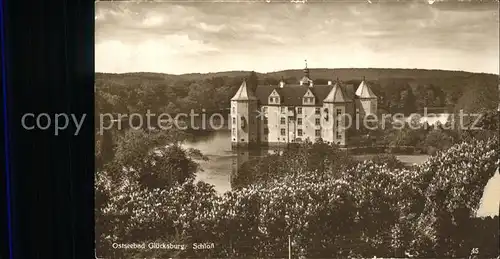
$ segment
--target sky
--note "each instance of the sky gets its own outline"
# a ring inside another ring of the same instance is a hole
[[[299,3],[199,2],[184,3],[177,1],[166,2],[96,2],[95,27],[96,33],[95,66],[97,72],[123,73],[128,72],[156,72],[174,74],[246,70],[269,72],[290,69],[302,69],[306,58],[310,68],[413,68],[455,70],[499,74],[499,23],[498,4],[467,4],[460,6],[449,4],[418,2],[399,4],[370,4],[366,2],[346,1],[342,3]]]

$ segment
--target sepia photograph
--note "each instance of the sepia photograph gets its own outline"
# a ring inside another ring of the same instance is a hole
[[[500,82],[499,1],[378,0],[326,1],[222,1],[96,1],[95,7],[95,258],[305,258],[500,258],[499,218],[500,204]]]

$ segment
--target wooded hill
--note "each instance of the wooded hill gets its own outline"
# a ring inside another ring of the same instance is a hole
[[[303,75],[303,70],[287,70],[268,73],[258,73],[247,71],[232,71],[202,74],[197,73],[177,75],[145,72],[117,74],[103,73],[96,73],[96,100],[99,112],[144,112],[148,109],[157,112],[165,112],[174,113],[184,111],[195,110],[220,111],[229,107],[229,101],[245,77],[249,86],[254,87],[258,84],[277,85],[280,79],[284,78],[287,83],[296,83]],[[451,111],[458,106],[473,110],[497,108],[498,102],[498,75],[457,71],[411,69],[356,69],[310,69],[310,75],[316,84],[326,84],[328,80],[334,80],[338,79],[344,82],[356,85],[360,83],[363,77],[370,83],[375,94],[379,96],[379,106],[383,111],[409,113],[419,111],[426,107],[446,107]]]

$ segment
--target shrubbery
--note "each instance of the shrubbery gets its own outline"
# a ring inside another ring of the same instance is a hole
[[[96,182],[99,202],[99,208],[97,220],[100,256],[121,258],[136,257],[206,257],[287,257],[288,235],[291,235],[294,256],[301,255],[316,258],[358,256],[368,257],[377,256],[406,257],[410,254],[420,257],[438,257],[467,256],[473,247],[482,247],[481,254],[495,256],[497,251],[492,245],[489,250],[476,235],[482,234],[473,230],[474,214],[478,207],[483,188],[498,165],[498,137],[483,141],[473,140],[454,145],[449,150],[439,152],[422,165],[409,168],[395,166],[383,161],[393,161],[388,157],[381,157],[376,161],[367,161],[351,165],[347,168],[338,167],[340,153],[334,153],[336,157],[320,156],[313,151],[334,148],[323,144],[294,151],[298,159],[286,165],[285,160],[275,159],[285,173],[276,178],[260,178],[253,184],[218,196],[211,185],[189,181],[166,188],[147,189],[129,176],[113,177],[105,172],[99,172]],[[110,246],[111,242],[154,241],[167,242],[182,242],[189,244],[196,242],[214,242],[216,248],[212,250],[194,251],[190,249],[180,252],[168,250],[113,250]],[[493,234],[485,242],[499,237]],[[256,165],[257,170],[263,170],[261,165]]]

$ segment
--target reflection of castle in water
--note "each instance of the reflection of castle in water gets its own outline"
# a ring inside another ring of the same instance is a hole
[[[254,148],[244,147],[233,148],[232,167],[231,178],[238,174],[239,170],[243,164],[253,159],[259,158],[264,156],[268,154],[272,154],[280,151],[280,148],[276,148],[272,149],[265,147],[258,147]]]

